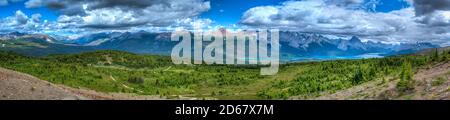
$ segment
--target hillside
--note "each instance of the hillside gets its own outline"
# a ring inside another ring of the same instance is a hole
[[[54,84],[63,85],[76,91],[80,90],[95,91],[94,97],[97,93],[114,94],[136,94],[140,96],[148,96],[155,99],[189,99],[193,98],[200,99],[312,99],[327,94],[340,93],[340,91],[379,81],[396,81],[402,85],[392,85],[396,88],[400,88],[409,91],[413,88],[412,75],[427,66],[449,61],[450,52],[443,52],[439,54],[423,55],[409,55],[381,58],[353,60],[342,60],[315,62],[285,63],[281,65],[279,73],[273,76],[260,76],[258,66],[208,65],[172,65],[169,57],[152,55],[141,55],[118,51],[107,50],[77,54],[55,55],[44,57],[30,57],[8,52],[0,51],[0,67],[29,74]],[[131,99],[136,97],[121,97],[127,99]]]
[[[450,61],[446,61],[432,65],[425,66],[419,69],[417,73],[415,73],[413,78],[414,82],[414,90],[403,92],[397,89],[397,85],[400,79],[393,78],[391,77],[383,79],[371,81],[351,88],[339,91],[331,94],[325,93],[318,97],[311,99],[328,100],[365,100],[369,99],[382,100],[388,99],[425,100],[450,100]],[[290,99],[296,99],[294,96]]]
[[[412,54],[416,55],[427,55],[436,54],[436,52],[442,54],[443,52],[447,52],[450,51],[450,45],[449,47],[445,47],[432,49],[426,49],[419,51],[415,53]]]
[[[91,90],[78,88],[73,88],[62,85],[58,85],[42,80],[30,75],[6,69],[0,67],[0,100],[155,100],[166,99],[159,96],[141,95],[132,94],[116,93],[103,93]],[[191,98],[179,98],[182,99],[193,99]]]
[[[450,61],[448,58],[450,54],[450,47],[443,47],[445,48],[431,49],[426,49],[410,55],[411,56],[417,56],[430,55],[429,59],[435,59],[431,61],[434,61],[424,65],[417,68],[412,76],[411,89],[406,91],[399,89],[398,85],[401,80],[399,77],[391,76],[369,82],[343,90],[332,93],[323,93],[318,97],[313,99],[341,100],[356,99],[408,99],[423,100],[450,99]],[[298,99],[298,97],[291,97],[291,99]]]
[[[14,99],[19,100],[67,100],[88,99],[75,94],[70,92],[58,86],[48,82],[39,79],[29,75],[20,73],[6,69],[0,68],[0,100]]]
[[[91,51],[96,50],[95,48],[87,46],[77,46],[65,44],[59,42],[48,36],[44,35],[36,35],[33,34],[29,35],[0,35],[0,50],[7,51],[14,51],[14,52],[30,56],[45,56],[51,54],[61,54],[78,53],[86,51]]]

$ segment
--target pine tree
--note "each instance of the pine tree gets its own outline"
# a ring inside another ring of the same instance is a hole
[[[439,55],[438,48],[436,48],[434,53],[433,56],[433,61],[439,61]]]
[[[358,68],[355,73],[352,80],[352,84],[356,85],[362,83],[364,81],[364,77],[363,72],[361,69],[362,68]]]
[[[442,54],[442,61],[444,61],[448,60],[450,56],[449,57],[450,51],[450,50],[448,51],[444,51]]]
[[[397,86],[398,90],[400,90],[402,92],[408,91],[414,89],[413,81],[412,78],[413,76],[411,63],[408,61],[404,61],[402,66],[402,70],[400,76],[401,80],[398,82]]]

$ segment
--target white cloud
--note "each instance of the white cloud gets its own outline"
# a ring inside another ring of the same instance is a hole
[[[189,29],[202,29],[211,28],[212,20],[208,19],[198,18],[201,13],[210,9],[210,2],[202,0],[154,0],[150,1],[134,0],[123,1],[111,0],[96,1],[86,0],[30,0],[24,3],[27,8],[33,8],[46,7],[50,9],[55,10],[60,13],[60,16],[54,21],[41,20],[42,16],[41,14],[35,14],[28,16],[19,10],[12,16],[0,19],[0,32],[10,32],[15,31],[31,33],[37,32],[51,34],[66,36],[71,36],[75,34],[82,34],[96,32],[125,31],[136,31],[143,30],[156,32],[170,30],[181,27]],[[10,2],[15,1],[22,1],[20,0],[10,0]]]
[[[212,20],[208,19],[191,18],[186,18],[188,19],[177,20],[175,26],[175,27],[178,26],[184,26],[189,28],[185,28],[185,29],[200,30],[207,29],[211,29],[211,25],[213,22]]]
[[[28,8],[35,8],[44,6],[44,1],[40,0],[30,0],[26,2],[25,3],[25,7]]]
[[[263,25],[278,24],[273,22],[271,16],[274,16],[278,14],[279,12],[279,8],[271,6],[265,6],[261,7],[256,7],[249,10],[245,12],[240,22],[244,24],[257,25]]]
[[[432,26],[449,26],[450,24],[450,11],[439,11],[441,10],[428,14],[430,15],[422,16],[421,15],[419,22]]]
[[[16,11],[14,19],[16,25],[20,25],[27,24],[28,20],[28,16],[23,13],[23,12],[19,10],[17,11]]]
[[[81,17],[82,22],[78,23],[80,27],[99,28],[111,28],[134,27],[138,26],[149,25],[158,27],[171,25],[180,20],[191,18],[191,19],[210,9],[210,2],[201,0],[148,0],[150,1],[134,0],[125,1],[111,0],[96,1],[88,0],[68,0],[64,1],[56,0],[30,0],[25,3],[27,8],[46,7],[56,10],[61,13],[64,19],[68,19],[74,17],[76,18]],[[60,21],[70,22],[66,20],[62,20]]]
[[[352,8],[360,8],[361,6],[364,2],[364,0],[326,0],[325,2],[329,4],[333,4],[338,6]]]
[[[130,26],[147,23],[145,21],[141,21],[141,19],[138,19],[136,15],[133,12],[129,11],[122,11],[117,8],[113,8],[109,9],[99,9],[90,11],[86,11],[87,15],[82,17],[81,17],[83,21],[83,26],[96,27],[115,27]]]
[[[416,17],[414,8],[411,7],[386,13],[378,12],[372,12],[362,9],[357,9],[351,8],[337,4],[326,4],[330,1],[314,0],[308,0],[304,1],[289,1],[277,6],[263,6],[252,8],[245,12],[241,19],[240,23],[249,26],[263,28],[278,28],[282,30],[292,30],[304,32],[341,35],[357,36],[367,40],[389,42],[395,41],[398,42],[408,42],[423,41],[448,40],[449,37],[441,36],[445,33],[450,33],[450,27],[443,27],[442,24],[448,24],[449,22],[448,12],[442,12],[437,14],[433,17],[426,19],[429,24],[439,25],[441,29],[432,28],[428,28],[422,24],[417,22],[420,18]],[[357,0],[354,4],[361,4]],[[436,32],[432,34],[427,32]]]
[[[77,23],[81,24],[79,23],[83,22],[83,20],[81,16],[72,16],[62,15],[58,17],[57,20],[58,23]]]
[[[429,27],[435,27],[450,26],[450,0],[414,0],[414,2],[415,14],[418,19],[417,22],[427,25]]]
[[[424,15],[431,13],[435,12],[433,11],[437,11],[441,10],[446,11],[450,10],[450,0],[414,0],[414,6],[416,13],[417,16]]]
[[[46,21],[41,21],[41,14],[32,14],[31,17],[28,16],[20,10],[16,11],[14,16],[7,17],[3,19],[0,20],[0,31],[4,31],[9,32],[13,31],[28,32],[35,32],[43,30],[43,29],[49,25],[49,23],[45,20]]]
[[[244,13],[244,15],[241,20],[242,24],[264,27],[264,26],[271,27],[276,27],[286,29],[290,29],[301,30],[307,32],[318,32],[345,33],[357,34],[364,35],[383,34],[384,31],[389,32],[394,32],[400,29],[401,26],[396,25],[396,19],[403,16],[394,14],[376,13],[369,13],[362,10],[351,10],[336,6],[337,5],[328,5],[321,1],[311,1],[292,1],[283,3],[281,6],[266,6],[253,8]]]
[[[32,18],[33,22],[40,23],[41,21],[41,19],[42,15],[40,14],[33,14],[31,18]]]

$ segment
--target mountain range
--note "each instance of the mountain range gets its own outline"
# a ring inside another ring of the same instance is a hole
[[[426,43],[426,42],[391,44],[379,42],[368,41],[364,42],[360,39],[358,37],[354,36],[348,39],[343,38],[339,38],[325,37],[325,35],[316,34],[312,33],[290,32],[280,32],[281,55],[283,55],[284,59],[297,61],[301,60],[342,59],[364,58],[379,57],[395,55],[413,53],[425,49],[432,48],[436,48],[440,46],[430,43]]]
[[[0,50],[9,50],[32,56],[43,56],[51,54],[61,54],[76,53],[88,51],[103,50],[118,50],[141,54],[150,54],[169,55],[172,49],[177,43],[170,41],[170,37],[171,33],[167,32],[154,33],[154,32],[139,31],[137,32],[110,32],[98,33],[86,35],[73,39],[61,36],[40,34],[29,34],[16,32],[0,34]],[[335,59],[352,59],[378,57],[412,53],[421,50],[431,48],[436,48],[440,46],[425,42],[421,43],[410,43],[390,44],[370,41],[364,42],[355,36],[347,39],[343,38],[334,38],[319,34],[287,31],[281,31],[280,34],[281,56],[281,60],[288,61],[322,60]]]

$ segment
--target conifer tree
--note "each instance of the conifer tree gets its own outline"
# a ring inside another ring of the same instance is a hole
[[[437,48],[436,48],[433,55],[433,61],[439,61],[439,53]]]
[[[406,91],[414,89],[412,77],[413,77],[412,68],[411,63],[408,61],[404,61],[402,65],[402,70],[400,76],[401,80],[398,82],[397,87],[399,90],[403,92]]]

